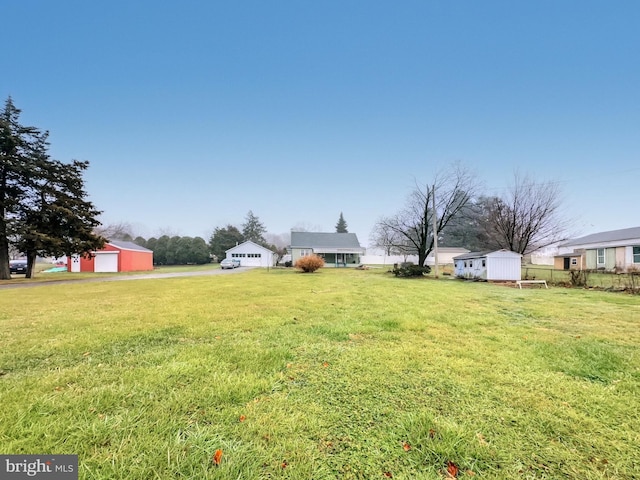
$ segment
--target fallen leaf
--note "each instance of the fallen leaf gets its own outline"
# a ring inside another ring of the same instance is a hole
[[[433,439],[434,438],[436,434],[435,430],[431,429],[429,431],[429,438]]]
[[[384,472],[384,476],[388,478],[392,478],[393,477],[392,473],[387,471],[388,472]]]
[[[468,470],[464,473],[468,476],[475,476],[475,472],[472,471],[472,470]]]
[[[281,468],[283,469],[287,467],[288,466],[288,462],[286,460],[281,463]]]
[[[323,368],[324,366],[325,368],[329,366],[329,363],[325,361],[323,364]]]
[[[221,449],[217,449],[214,454],[212,460],[215,465],[218,466],[220,465],[223,454],[222,450]]]
[[[451,477],[456,479],[459,472],[459,467],[454,463],[448,460],[447,465],[447,474]]]
[[[240,415],[239,420],[240,422],[244,422],[246,420],[246,416],[244,415]]]
[[[403,447],[404,451],[408,451],[407,452],[411,450],[411,447],[409,443],[405,442],[403,442]]]
[[[84,352],[83,355],[85,357],[89,356],[90,354],[90,352],[86,351],[88,352]]]
[[[484,446],[488,445],[484,436],[479,432],[475,434],[480,444]]]

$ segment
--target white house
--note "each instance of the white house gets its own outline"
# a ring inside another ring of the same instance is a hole
[[[226,250],[226,258],[235,258],[240,260],[240,266],[270,267],[274,265],[275,259],[274,252],[266,248],[251,241],[247,241]]]
[[[508,250],[503,249],[491,252],[472,252],[454,257],[455,267],[455,275],[464,278],[485,280],[492,281],[514,281],[521,280],[521,269],[522,255]]]

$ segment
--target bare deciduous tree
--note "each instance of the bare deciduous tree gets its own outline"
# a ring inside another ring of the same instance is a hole
[[[423,185],[417,184],[414,190],[410,194],[405,208],[395,215],[379,219],[374,228],[373,243],[383,248],[388,252],[404,252],[418,255],[419,265],[423,265],[427,257],[433,248],[433,225],[434,221],[433,200],[435,194],[437,230],[441,231],[466,207],[472,197],[476,195],[479,189],[479,183],[476,177],[467,169],[456,163],[436,175],[433,182]]]
[[[121,221],[116,223],[112,223],[107,225],[100,225],[94,229],[94,233],[103,237],[109,240],[118,240],[131,241],[134,237],[132,224]]]
[[[561,194],[558,184],[553,182],[537,183],[529,177],[515,174],[513,184],[502,198],[495,198],[489,210],[485,225],[487,236],[497,247],[507,249],[525,255],[538,249],[566,239],[569,222],[561,217]]]
[[[389,256],[394,255],[400,255],[404,256],[406,262],[406,257],[415,251],[412,245],[408,243],[406,239],[390,226],[395,220],[391,217],[388,217],[379,219],[370,235],[370,242],[371,246],[383,250],[385,255]]]

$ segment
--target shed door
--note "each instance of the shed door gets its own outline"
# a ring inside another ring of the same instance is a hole
[[[118,272],[118,252],[96,252],[96,256],[94,262],[94,272]]]
[[[80,256],[78,255],[73,255],[71,258],[66,261],[71,261],[71,272],[74,273],[80,272]]]

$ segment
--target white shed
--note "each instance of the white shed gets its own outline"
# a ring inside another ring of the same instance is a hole
[[[240,260],[240,266],[267,267],[274,266],[274,252],[266,248],[251,241],[247,241],[226,250],[226,258],[235,258]]]
[[[454,257],[455,267],[455,275],[464,278],[469,278],[493,281],[514,281],[521,280],[521,269],[522,255],[508,250],[503,249],[490,252],[472,252]]]

